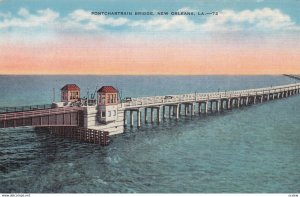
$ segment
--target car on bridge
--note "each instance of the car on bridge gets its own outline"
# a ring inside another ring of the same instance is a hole
[[[173,99],[175,97],[168,95],[167,95],[163,98],[166,99]]]
[[[132,98],[130,97],[125,97],[123,100],[123,102],[131,102],[132,100]]]

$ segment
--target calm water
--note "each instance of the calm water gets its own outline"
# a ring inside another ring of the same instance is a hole
[[[35,131],[31,128],[0,129],[0,192],[69,192],[92,193],[121,192],[163,193],[224,192],[228,193],[243,192],[280,192],[300,193],[300,113],[300,96],[294,96],[289,98],[222,113],[199,117],[181,117],[179,121],[167,120],[158,126],[154,124],[143,125],[141,130],[129,129],[123,134],[113,137],[111,144],[104,148],[93,144],[83,143],[72,140],[55,137],[44,131]],[[120,89],[123,97],[132,96],[160,95],[238,89],[260,87],[291,83],[296,81],[280,76],[244,76],[236,77],[230,76],[156,77],[80,76],[0,76],[0,106],[8,106],[50,103],[53,98],[53,87],[58,101],[59,90],[65,83],[76,83],[82,88],[83,96],[94,92],[97,86],[108,85],[114,85]]]

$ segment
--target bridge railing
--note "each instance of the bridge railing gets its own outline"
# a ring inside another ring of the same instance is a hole
[[[19,112],[27,111],[38,110],[49,109],[51,108],[51,104],[43,104],[41,105],[35,105],[25,106],[9,107],[0,107],[0,114],[6,113]]]
[[[204,101],[214,99],[224,99],[237,97],[250,96],[261,95],[265,94],[276,93],[284,91],[294,90],[300,87],[300,83],[294,83],[296,84],[291,84],[271,87],[240,90],[221,92],[199,93],[194,93],[178,95],[159,96],[149,97],[145,97],[133,98],[132,101],[128,102],[122,103],[122,107],[139,107],[155,105],[166,104],[173,104],[181,102],[185,102]]]
[[[57,108],[40,110],[30,111],[25,111],[12,113],[0,114],[0,121],[5,120],[10,120],[17,119],[34,117],[41,116],[46,116],[51,115],[68,113],[75,112],[76,112],[83,109],[79,107],[65,107],[61,108]]]

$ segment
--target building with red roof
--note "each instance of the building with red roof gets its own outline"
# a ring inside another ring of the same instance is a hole
[[[61,101],[64,102],[75,102],[79,100],[80,96],[80,88],[75,84],[67,84],[62,88],[61,89]]]
[[[116,89],[112,86],[103,86],[96,92],[105,93],[118,93],[118,90]]]
[[[103,86],[97,91],[98,95],[98,104],[101,105],[114,105],[118,103],[118,90],[113,87],[114,86]]]
[[[117,120],[117,115],[118,95],[118,90],[112,86],[103,86],[97,91],[98,95],[98,105],[100,122],[106,123]]]

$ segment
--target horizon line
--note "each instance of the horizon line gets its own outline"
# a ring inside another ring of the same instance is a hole
[[[75,76],[265,76],[292,75],[300,75],[299,73],[292,73],[286,74],[288,73],[274,74],[269,74],[265,73],[259,74],[250,74],[252,73],[246,74],[80,74],[76,73],[72,74],[73,73],[59,74],[61,73],[54,74],[34,73],[28,74],[24,73],[14,74],[16,73],[1,74],[0,72],[0,76],[72,76],[70,75]]]

